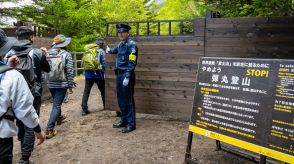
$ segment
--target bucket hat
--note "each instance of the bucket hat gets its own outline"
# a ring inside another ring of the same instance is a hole
[[[51,46],[53,48],[60,48],[65,47],[71,42],[71,38],[67,38],[62,34],[58,34],[60,35],[55,36],[53,40],[53,42]]]

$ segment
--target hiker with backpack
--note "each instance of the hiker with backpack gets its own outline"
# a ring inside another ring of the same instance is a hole
[[[84,70],[85,81],[85,85],[83,94],[82,105],[82,116],[86,115],[90,113],[88,109],[88,100],[93,84],[96,83],[101,94],[102,99],[103,103],[103,109],[105,106],[105,81],[104,77],[106,65],[105,62],[105,53],[103,49],[104,41],[102,38],[97,38],[93,44],[89,44],[84,47],[85,51],[82,61],[82,66]]]
[[[66,118],[61,113],[61,107],[65,97],[67,91],[68,89],[70,94],[74,93],[73,92],[74,80],[73,82],[74,73],[72,57],[70,53],[66,49],[67,45],[71,42],[71,38],[67,38],[61,34],[56,36],[55,36],[53,41],[52,48],[48,51],[48,55],[47,59],[51,67],[51,71],[47,75],[47,84],[50,91],[53,99],[52,110],[47,124],[46,133],[46,138],[51,138],[55,136],[57,132],[54,128],[56,123],[60,123]]]
[[[27,127],[33,129],[34,138],[36,136],[38,140],[38,145],[44,142],[44,135],[41,130],[39,122],[38,116],[33,106],[33,97],[31,93],[25,78],[17,71],[8,66],[13,66],[17,65],[21,62],[16,55],[12,55],[11,57],[7,59],[7,65],[0,61],[0,120],[0,164],[11,164],[13,155],[13,138],[17,133],[17,127],[14,120],[17,118],[19,120]],[[7,37],[2,29],[0,29],[0,57],[2,62],[2,57],[8,52],[15,43],[14,39]]]
[[[18,40],[18,43],[14,45],[11,51],[6,54],[6,58],[10,58],[10,56],[15,54],[21,62],[15,66],[22,74],[26,80],[28,84],[32,94],[34,98],[33,105],[38,115],[40,114],[41,101],[42,91],[42,72],[50,72],[50,67],[48,62],[47,62],[45,54],[41,50],[37,48],[33,48],[32,43],[33,45],[33,33],[32,29],[26,26],[19,26],[15,32]],[[34,133],[33,129],[26,127],[22,122],[17,120],[18,132],[18,139],[21,143],[21,157],[19,162],[20,164],[25,163],[30,160],[29,159],[34,148],[34,144],[35,140]]]

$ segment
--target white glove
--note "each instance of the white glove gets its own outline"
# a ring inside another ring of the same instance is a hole
[[[107,45],[106,49],[106,53],[109,53],[110,49],[108,45]]]
[[[123,82],[123,86],[127,86],[129,82],[129,78],[124,78]]]

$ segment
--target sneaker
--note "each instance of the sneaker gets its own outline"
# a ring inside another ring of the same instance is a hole
[[[31,160],[26,160],[20,159],[19,164],[33,164],[35,163]]]
[[[57,134],[57,131],[53,129],[46,129],[46,139],[49,139],[53,137]]]
[[[57,120],[57,125],[61,125],[67,117],[64,115],[60,115]]]

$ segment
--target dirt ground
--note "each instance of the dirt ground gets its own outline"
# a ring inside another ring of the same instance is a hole
[[[36,164],[130,164],[180,164],[184,162],[188,131],[188,122],[175,121],[170,118],[161,116],[142,114],[137,114],[137,130],[126,134],[121,133],[119,129],[112,128],[112,124],[116,121],[115,112],[102,110],[102,103],[99,92],[96,86],[93,86],[89,101],[89,110],[92,112],[86,116],[81,116],[81,107],[80,107],[84,84],[82,78],[76,79],[77,87],[72,95],[70,95],[70,101],[62,105],[62,113],[68,115],[66,121],[62,125],[55,127],[58,133],[54,138],[46,140],[42,145],[36,147],[31,158]],[[195,134],[193,139],[192,152],[192,157],[197,159],[200,164],[250,164],[254,162],[239,157],[223,151],[215,151],[215,141]],[[41,125],[44,130],[51,110],[52,104],[48,100],[42,103],[41,114]],[[19,143],[15,137],[14,142],[14,163],[17,163],[20,155]]]

